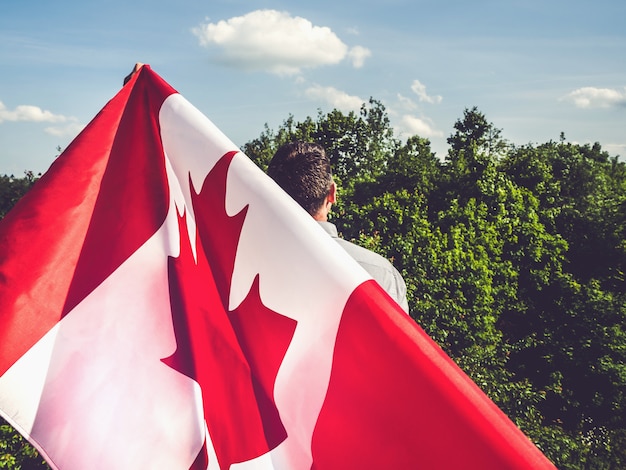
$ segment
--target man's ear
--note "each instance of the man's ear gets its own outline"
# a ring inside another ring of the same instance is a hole
[[[333,204],[336,203],[337,197],[337,187],[335,182],[333,181],[329,190],[327,201]]]

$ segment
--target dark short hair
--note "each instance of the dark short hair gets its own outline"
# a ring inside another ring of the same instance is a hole
[[[323,204],[330,190],[333,181],[330,161],[323,147],[319,144],[300,141],[296,141],[285,144],[278,149],[269,164],[267,174],[310,214],[314,216]]]

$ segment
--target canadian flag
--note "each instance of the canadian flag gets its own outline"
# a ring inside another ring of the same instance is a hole
[[[0,225],[0,414],[39,449],[55,469],[469,469],[554,468],[550,462],[406,314],[312,219],[223,135],[212,123],[146,65],[89,124]]]

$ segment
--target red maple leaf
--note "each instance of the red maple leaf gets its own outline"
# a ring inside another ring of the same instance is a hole
[[[224,155],[207,176],[199,193],[191,192],[197,227],[197,264],[194,259],[191,245],[186,233],[185,216],[178,218],[181,237],[181,252],[179,258],[169,258],[169,269],[171,308],[178,350],[162,362],[195,380],[201,386],[205,418],[221,469],[229,468],[231,464],[249,460],[262,455],[279,445],[287,436],[274,401],[273,390],[277,373],[294,333],[296,322],[273,311],[264,306],[259,296],[259,277],[256,278],[246,299],[232,312],[227,307],[236,251],[247,207],[232,218],[225,213],[226,174],[235,152]],[[207,468],[208,459],[205,445],[192,468]]]

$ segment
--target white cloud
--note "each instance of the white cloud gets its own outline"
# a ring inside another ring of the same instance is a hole
[[[426,119],[422,119],[412,115],[403,115],[400,119],[399,123],[396,127],[399,132],[400,136],[407,137],[415,135],[426,138],[439,137],[443,137],[443,132],[433,127],[432,123],[427,121]]]
[[[403,96],[402,94],[398,93],[397,96],[398,102],[398,106],[403,109],[411,111],[416,110],[417,106],[413,100],[408,97]]]
[[[624,92],[614,89],[590,87],[582,87],[569,93],[564,99],[571,101],[579,108],[606,108],[618,106],[622,107],[626,106],[626,87]]]
[[[354,111],[358,111],[365,101],[358,96],[350,95],[333,87],[325,87],[318,85],[313,85],[305,90],[305,95],[310,98],[328,103],[334,108],[336,108],[344,112]]]
[[[201,45],[207,47],[216,47],[220,49],[218,60],[229,65],[248,70],[261,70],[280,75],[296,75],[304,68],[338,64],[348,56],[356,67],[360,67],[370,51],[358,45],[349,51],[347,47],[330,28],[314,25],[308,20],[301,17],[292,17],[289,13],[272,10],[256,10],[241,16],[202,25],[192,30],[199,39]]]
[[[51,126],[44,129],[45,133],[58,137],[72,137],[78,135],[82,131],[85,126],[77,122],[72,122],[68,124],[63,126]]]
[[[610,155],[614,156],[615,155],[619,155],[621,158],[622,156],[621,161],[623,161],[626,156],[626,144],[614,144],[608,143],[610,144],[603,144],[602,147],[603,150],[609,152]]]
[[[45,122],[49,122],[54,123],[65,122],[69,119],[62,115],[58,115],[46,110],[43,110],[37,106],[27,105],[19,105],[13,110],[8,109],[1,101],[0,103],[0,123],[6,121]]]
[[[368,49],[361,46],[356,46],[351,48],[348,55],[352,61],[353,66],[356,68],[361,68],[364,64],[365,59],[371,56],[371,51]]]
[[[437,95],[435,96],[429,96],[426,92],[426,87],[418,80],[414,80],[411,86],[411,90],[419,97],[419,102],[425,102],[433,104],[439,104],[442,100],[442,96]]]

